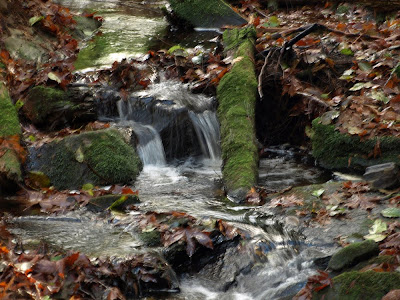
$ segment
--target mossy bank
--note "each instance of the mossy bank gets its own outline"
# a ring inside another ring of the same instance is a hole
[[[16,109],[12,103],[6,86],[0,82],[0,157],[0,194],[5,191],[12,191],[17,187],[17,183],[22,181],[21,167],[18,155],[16,152],[17,149],[13,149],[12,145],[18,145],[21,133],[20,125]]]
[[[253,57],[255,35],[255,31],[253,27],[241,29],[235,29],[224,32],[224,41],[226,45],[226,49],[231,49],[235,48],[235,57],[239,59],[233,66],[230,72],[223,77],[217,89],[217,97],[219,102],[218,113],[221,126],[221,145],[223,164],[223,178],[225,187],[229,196],[236,201],[243,200],[247,192],[256,184],[258,175],[258,155],[256,143],[255,128],[255,108],[257,88],[257,81],[254,68]]]
[[[248,22],[231,9],[230,6],[221,0],[168,0],[175,15],[189,23],[195,27],[219,28],[225,25],[235,25],[239,26],[247,23]]]
[[[314,299],[336,300],[372,299],[380,299],[387,294],[391,290],[400,288],[400,274],[396,272],[376,272],[371,270],[364,272],[353,271],[351,272],[346,272],[333,278],[333,283],[332,287],[324,289],[312,298]]]
[[[133,181],[141,170],[142,166],[140,159],[134,149],[126,143],[117,129],[108,129],[84,133],[67,137],[63,139],[52,142],[43,146],[38,149],[30,148],[30,162],[28,166],[30,170],[41,171],[49,177],[52,185],[59,189],[70,189],[79,188],[83,185],[89,183],[96,185],[102,185],[118,183],[129,183]]]
[[[394,162],[400,165],[400,138],[391,136],[378,137],[362,140],[359,136],[346,134],[341,133],[335,129],[335,125],[331,124],[326,125],[321,123],[321,118],[317,118],[312,123],[312,134],[311,138],[312,144],[312,153],[322,167],[339,170],[349,169],[362,172],[366,167],[387,162]]]

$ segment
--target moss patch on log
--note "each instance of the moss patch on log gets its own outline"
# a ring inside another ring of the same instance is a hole
[[[350,169],[358,171],[364,171],[365,167],[388,162],[394,162],[400,165],[400,138],[389,136],[379,137],[363,140],[358,136],[343,134],[336,130],[333,124],[325,125],[320,123],[320,117],[312,121],[313,130],[311,139],[312,143],[312,154],[317,159],[321,166],[330,169]],[[374,149],[379,144],[380,157],[373,158]]]
[[[140,159],[134,149],[125,142],[121,134],[116,129],[109,129],[83,133],[78,135],[70,136],[43,146],[39,149],[30,149],[32,158],[31,169],[41,171],[49,177],[53,185],[59,189],[68,189],[79,188],[83,185],[89,183],[96,185],[101,185],[117,183],[129,183],[133,181],[141,170],[142,166]]]
[[[218,28],[227,25],[242,25],[248,23],[246,21],[230,8],[230,6],[221,0],[169,0],[172,9],[177,16],[196,27]]]
[[[247,28],[241,30],[237,29],[224,32],[224,41],[228,42],[228,47],[232,47],[232,45],[238,45],[235,57],[242,58],[232,66],[232,70],[223,77],[217,89],[217,96],[219,103],[218,114],[221,125],[221,145],[223,164],[223,180],[228,194],[240,201],[250,189],[256,184],[258,175],[258,153],[256,144],[254,115],[256,101],[257,83],[253,61],[254,41],[255,31],[253,27]],[[245,36],[242,32],[246,32]]]

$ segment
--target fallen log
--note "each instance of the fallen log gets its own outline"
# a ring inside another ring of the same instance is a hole
[[[219,102],[218,113],[221,126],[221,145],[223,164],[223,179],[228,198],[236,202],[243,201],[250,189],[256,185],[258,174],[258,153],[256,144],[255,125],[255,107],[257,96],[257,80],[255,72],[254,59],[254,43],[256,35],[255,28],[253,26],[240,29],[228,30],[224,32],[224,39],[225,49],[234,51],[235,61],[231,70],[221,80],[217,89],[217,97]]]

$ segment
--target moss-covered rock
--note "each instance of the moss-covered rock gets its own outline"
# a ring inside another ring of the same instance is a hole
[[[48,125],[53,126],[55,122],[58,124],[62,122],[66,123],[74,108],[73,102],[68,101],[67,95],[64,91],[50,87],[36,86],[29,91],[28,96],[24,103],[23,110],[25,116],[35,125]]]
[[[17,154],[9,143],[7,147],[7,140],[12,139],[13,143],[18,142],[21,132],[21,130],[18,118],[17,112],[10,99],[6,86],[0,82],[0,155],[0,194],[4,191],[10,191],[16,188],[16,184],[21,181],[22,181],[21,168],[20,162]]]
[[[258,155],[256,143],[254,114],[255,108],[257,88],[257,81],[254,68],[253,57],[255,34],[254,27],[230,30],[224,33],[224,40],[227,44],[227,48],[237,48],[235,56],[241,58],[221,80],[217,90],[217,97],[219,102],[218,113],[221,126],[221,145],[223,164],[223,176],[224,184],[229,196],[236,200],[241,201],[252,186],[256,185],[258,174]]]
[[[47,144],[38,149],[31,148],[29,169],[43,172],[50,178],[52,185],[59,189],[66,189],[79,188],[83,185],[89,183],[96,185],[100,185],[118,183],[128,183],[134,180],[142,168],[142,164],[135,150],[126,143],[120,133],[115,129],[107,129],[70,136]]]
[[[387,162],[394,162],[400,165],[400,138],[391,136],[379,137],[371,139],[363,140],[358,136],[343,134],[336,130],[334,125],[330,124],[326,125],[322,124],[320,118],[316,118],[312,123],[313,130],[311,139],[312,143],[312,154],[317,159],[321,166],[330,169],[352,169],[358,171],[364,171],[365,167],[379,164]],[[378,158],[373,158],[374,148],[378,142],[381,154]]]
[[[370,299],[380,299],[391,290],[400,288],[400,273],[394,272],[377,272],[371,271],[361,272],[353,271],[351,272],[346,272],[333,278],[333,287],[323,290],[315,297],[312,299],[339,300]]]
[[[169,0],[173,12],[180,18],[188,22],[196,27],[219,28],[225,25],[235,25],[239,26],[247,23],[248,22],[231,9],[229,5],[222,0]]]
[[[335,271],[339,271],[347,267],[350,267],[355,265],[361,261],[369,258],[379,253],[379,248],[378,244],[371,240],[367,240],[363,242],[355,243],[351,244],[341,249],[333,255],[329,262],[328,266],[331,270]]]
[[[90,211],[99,212],[103,211],[109,208],[112,210],[120,211],[124,211],[128,206],[140,203],[139,198],[135,195],[122,195],[118,194],[116,195],[106,195],[92,198],[89,202],[87,206]]]

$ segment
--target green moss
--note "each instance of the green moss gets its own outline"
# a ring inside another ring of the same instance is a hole
[[[55,112],[59,111],[68,110],[68,108],[73,108],[72,103],[68,101],[66,93],[64,91],[54,88],[42,86],[37,86],[29,91],[28,96],[23,107],[23,110],[26,116],[35,124],[40,124],[44,123],[48,121],[48,117],[53,115]]]
[[[142,166],[139,158],[134,149],[124,142],[122,135],[116,129],[110,129],[83,133],[79,135],[71,136],[44,146],[36,155],[37,168],[48,176],[55,187],[61,189],[74,188],[78,188],[87,183],[91,183],[95,185],[118,183],[128,183],[134,180],[140,171]]]
[[[225,50],[230,50],[239,47],[236,56],[243,56],[247,51],[253,47],[254,41],[252,41],[256,39],[256,31],[253,26],[249,26],[241,29],[237,28],[231,29],[233,30],[228,30],[224,31],[223,36],[223,41],[225,46]]]
[[[246,23],[246,21],[233,11],[228,4],[221,0],[169,0],[171,7],[177,16],[182,19],[187,21],[197,27],[220,27],[224,25],[241,25]]]
[[[18,117],[17,112],[10,99],[6,86],[0,82],[0,137],[8,136],[17,135],[21,134],[21,130]]]
[[[111,42],[107,39],[108,35],[98,35],[93,38],[84,48],[80,50],[77,59],[74,64],[75,69],[82,69],[93,66],[97,65],[96,61],[106,54],[110,52],[110,50],[106,50],[111,48]]]
[[[18,182],[22,181],[21,165],[17,157],[14,152],[15,151],[10,150],[6,150],[4,154],[0,157],[0,177],[2,177],[0,180],[0,195],[1,193],[1,183],[14,182]]]
[[[343,268],[352,266],[363,260],[367,259],[379,253],[379,249],[378,244],[371,240],[367,240],[363,242],[355,243],[351,244],[341,249],[333,255],[329,262],[328,267],[333,270],[336,271],[342,270]]]
[[[382,137],[378,137],[362,141],[359,137],[346,134],[342,134],[336,130],[334,125],[324,125],[320,123],[320,117],[312,121],[313,132],[311,137],[312,145],[312,154],[320,163],[323,167],[331,169],[346,169],[350,168],[364,172],[365,167],[386,162],[392,162],[400,163],[400,138],[390,136]],[[379,138],[380,148],[382,155],[378,158],[367,158],[373,151]]]
[[[346,272],[334,278],[333,283],[334,288],[329,291],[325,299],[338,299],[343,300],[366,299],[380,299],[391,290],[400,288],[400,273],[394,272],[376,272],[372,271],[362,272],[352,271],[354,272]]]
[[[246,28],[242,31],[246,33],[247,41],[244,37],[240,38],[241,44],[237,52],[236,57],[241,56],[241,60],[234,64],[231,71],[223,77],[217,89],[217,96],[219,101],[218,114],[221,125],[221,142],[223,165],[223,175],[225,186],[228,192],[233,190],[242,189],[247,191],[256,184],[258,173],[258,157],[255,134],[254,115],[257,87],[257,80],[255,74],[254,65],[252,60],[254,36],[248,33],[253,31]],[[243,36],[237,30],[233,30],[235,33],[231,35],[226,33],[223,35],[228,37],[235,36],[237,37],[227,42],[229,44],[236,44],[238,36]]]

